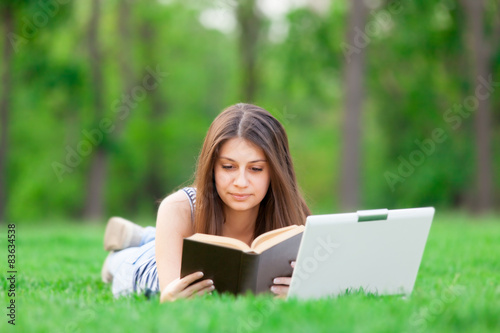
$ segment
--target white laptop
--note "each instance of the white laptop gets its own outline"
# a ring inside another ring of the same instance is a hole
[[[298,253],[289,291],[288,298],[308,299],[340,295],[359,290],[379,295],[403,294],[408,295],[412,292],[435,211],[433,207],[390,210],[385,209],[361,211],[354,213],[322,215],[313,215],[308,217]]]

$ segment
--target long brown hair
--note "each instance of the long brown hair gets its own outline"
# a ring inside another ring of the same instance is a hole
[[[197,189],[197,194],[195,214],[195,232],[202,233],[221,235],[224,221],[223,203],[218,194],[216,189],[214,173],[214,166],[217,159],[221,145],[231,138],[239,137],[248,140],[263,150],[270,167],[270,185],[267,193],[261,202],[255,226],[254,237],[271,230],[295,224],[303,225],[310,212],[301,194],[297,183],[289,148],[287,135],[281,123],[267,111],[260,107],[249,104],[240,103],[230,106],[218,115],[209,128],[198,159],[194,185]]]

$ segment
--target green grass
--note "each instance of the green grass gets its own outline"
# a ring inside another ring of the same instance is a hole
[[[156,296],[149,300],[142,296],[113,299],[109,286],[100,282],[100,268],[106,254],[102,248],[103,226],[74,224],[60,224],[56,225],[24,223],[16,224],[17,248],[17,262],[16,325],[14,330],[25,332],[157,332],[332,332],[479,332],[498,331],[500,327],[500,217],[475,218],[464,215],[438,215],[433,224],[413,293],[410,298],[365,296],[361,294],[353,294],[331,299],[304,302],[278,300],[268,296],[244,296],[214,295],[160,305]],[[3,278],[0,332],[13,330],[7,323],[6,309],[9,299],[6,292],[7,281]],[[2,247],[2,274],[5,275],[6,250],[6,226],[2,224],[0,234]]]

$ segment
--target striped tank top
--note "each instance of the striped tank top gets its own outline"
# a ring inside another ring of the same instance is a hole
[[[145,261],[135,270],[133,278],[133,288],[134,292],[140,293],[144,293],[148,296],[152,294],[160,291],[157,267],[154,247],[154,245],[150,254],[150,258]],[[196,189],[192,187],[186,187],[181,190],[188,196],[191,210],[191,220],[194,224],[194,212],[196,200]]]

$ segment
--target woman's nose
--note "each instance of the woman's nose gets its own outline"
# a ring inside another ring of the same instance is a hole
[[[234,179],[234,185],[240,187],[246,187],[248,184],[247,176],[245,170],[242,170],[238,172],[238,176],[237,174],[235,181]]]

